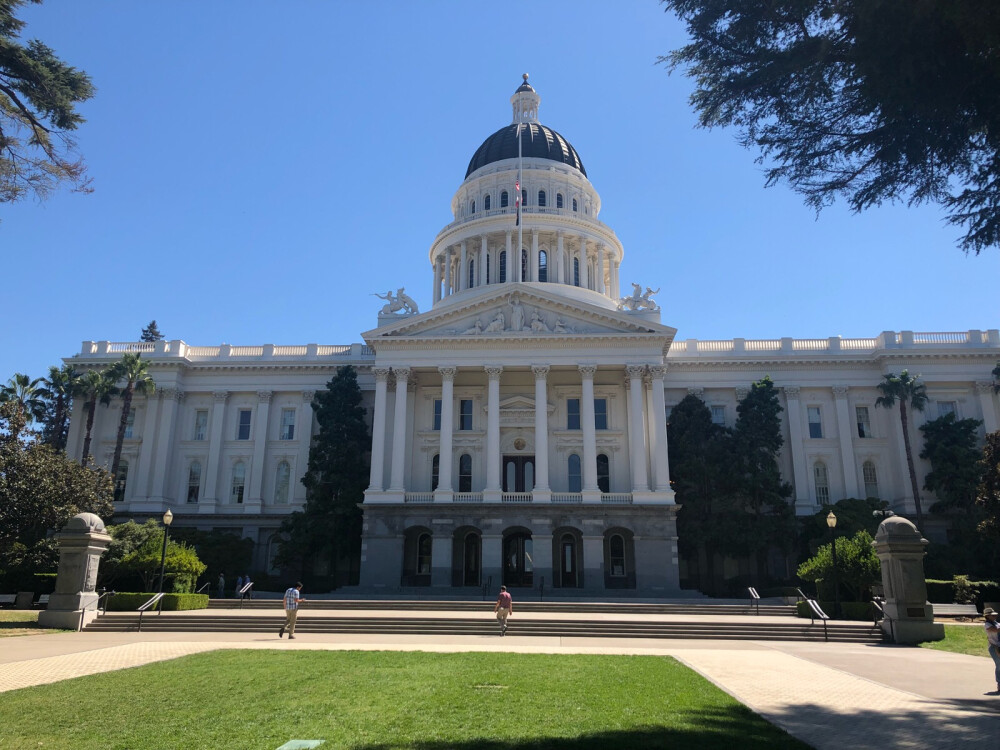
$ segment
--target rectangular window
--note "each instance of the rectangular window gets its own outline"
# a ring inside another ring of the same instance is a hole
[[[126,419],[126,423],[124,435],[124,438],[129,439],[133,438],[133,432],[135,417],[135,411],[131,408]]]
[[[281,418],[281,422],[279,440],[293,440],[295,433],[295,415],[296,413],[294,408],[282,409]]]
[[[725,405],[713,405],[709,408],[711,409],[711,419],[713,423],[719,426],[725,426],[726,422]]]
[[[433,407],[433,430],[440,431],[441,427],[442,403],[442,399],[435,399]]]
[[[950,414],[957,418],[957,403],[954,401],[938,401],[937,404],[938,416],[939,418]]]
[[[567,399],[567,430],[577,430],[581,429],[580,409],[580,399],[576,398]]]
[[[809,406],[807,407],[809,431],[809,437],[815,439],[823,438],[821,411],[820,407]]]
[[[603,398],[594,398],[595,424],[595,428],[598,430],[608,430],[607,399]]]
[[[859,438],[869,438],[873,437],[870,421],[870,417],[868,407],[859,405],[856,409],[856,417],[858,434]]]
[[[250,440],[251,410],[247,409],[238,411],[238,419],[237,440]]]
[[[193,440],[200,441],[204,441],[206,437],[208,417],[208,410],[196,410],[195,417]]]
[[[460,399],[459,420],[459,430],[469,431],[473,429],[473,400],[469,399]]]
[[[829,488],[827,470],[825,464],[817,463],[814,467],[814,477],[817,503],[822,506],[829,504]]]

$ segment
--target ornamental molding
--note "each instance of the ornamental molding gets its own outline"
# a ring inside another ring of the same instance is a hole
[[[504,368],[502,365],[487,365],[483,367],[490,381],[499,381]]]
[[[443,381],[453,381],[456,375],[458,368],[455,366],[446,366],[444,367],[438,367],[438,371],[441,375]]]
[[[550,370],[550,365],[532,365],[531,369],[535,376],[535,380],[545,380],[547,375]]]
[[[845,385],[837,385],[832,387],[832,391],[834,395],[838,398],[846,398],[849,391],[849,387]]]
[[[592,379],[596,373],[597,369],[597,365],[582,364],[578,366],[578,369],[584,379]]]
[[[705,389],[702,387],[690,387],[687,389],[688,395],[694,396],[700,399],[702,399],[704,395]]]
[[[373,367],[372,372],[375,378],[376,382],[388,382],[389,376],[391,371],[389,367]]]
[[[749,395],[750,391],[748,387],[742,386],[734,389],[737,402],[742,401]]]
[[[986,393],[988,394],[994,392],[996,385],[993,381],[976,381],[975,385],[977,392],[982,393]]]
[[[228,391],[213,391],[213,398],[216,403],[225,403],[229,396],[230,395]]]
[[[666,377],[669,367],[663,364],[654,364],[648,366],[649,372],[651,376],[654,380],[661,380]]]
[[[269,403],[271,400],[274,391],[258,391],[257,394],[259,402],[264,403]]]
[[[800,390],[801,390],[799,386],[783,386],[782,389],[787,399],[791,399],[798,400],[800,396]]]
[[[309,390],[305,390],[307,391],[302,391],[301,396],[303,402],[309,404],[312,402],[315,395],[315,391]]]

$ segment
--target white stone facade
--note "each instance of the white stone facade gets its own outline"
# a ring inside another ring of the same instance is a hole
[[[572,593],[630,592],[642,596],[667,596],[678,591],[676,507],[670,484],[666,426],[670,408],[691,392],[705,399],[719,423],[734,425],[738,400],[754,381],[769,375],[781,391],[785,445],[780,464],[800,516],[841,498],[877,495],[899,512],[913,509],[898,414],[874,407],[883,374],[907,369],[922,376],[930,399],[926,412],[915,414],[911,441],[920,446],[919,425],[947,410],[983,421],[986,432],[1000,429],[1000,408],[989,373],[1000,358],[1000,333],[996,329],[951,333],[885,332],[867,339],[674,341],[675,330],[661,323],[659,309],[619,309],[622,246],[612,230],[597,220],[601,200],[581,169],[559,159],[527,158],[489,161],[469,174],[451,201],[455,220],[438,235],[430,249],[433,307],[426,313],[383,313],[360,345],[325,346],[190,347],[180,340],[145,343],[85,342],[81,352],[66,360],[81,369],[110,365],[126,351],[141,351],[158,386],[154,396],[134,400],[135,417],[123,451],[128,480],[117,504],[120,517],[157,516],[170,506],[179,525],[235,529],[257,542],[256,568],[267,568],[280,519],[304,503],[303,477],[313,423],[311,399],[343,364],[357,368],[373,430],[371,481],[365,496],[361,586],[378,592],[418,585],[444,591],[504,582]],[[97,410],[91,451],[98,462],[110,462],[121,404]],[[526,82],[512,98],[515,123],[536,124],[539,98]],[[85,417],[76,403],[67,451],[76,458],[83,448]],[[517,226],[514,185],[519,181],[528,197]]]

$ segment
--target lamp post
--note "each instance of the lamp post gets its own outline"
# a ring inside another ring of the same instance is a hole
[[[834,593],[834,619],[839,619],[840,614],[839,595],[838,567],[835,530],[837,522],[837,517],[831,509],[826,519],[827,524],[831,531],[831,539]]]
[[[173,519],[173,514],[168,508],[162,518],[164,525],[164,538],[161,556],[161,567],[159,583],[159,589],[158,593],[162,594],[164,581],[165,569],[165,558],[169,529]],[[162,597],[158,607],[162,612]]]

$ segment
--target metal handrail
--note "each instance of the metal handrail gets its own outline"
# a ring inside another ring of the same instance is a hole
[[[759,607],[760,595],[754,587],[750,586],[747,589],[749,596],[749,606],[751,609],[755,609],[755,614],[759,616]]]
[[[827,622],[830,618],[822,609],[816,599],[809,597],[802,592],[801,588],[797,588],[798,595],[809,605],[811,612],[811,624],[815,624],[815,619],[819,619],[823,622],[824,630],[824,640],[829,641],[828,635]]]
[[[244,586],[238,591],[240,602],[240,609],[242,609],[245,595],[248,591],[252,591],[253,583],[252,581]],[[252,599],[252,593],[251,596]]]
[[[141,632],[142,618],[145,611],[162,600],[165,594],[161,592],[155,595],[137,609],[139,613],[138,632]],[[162,614],[162,608],[159,613]]]
[[[116,593],[113,589],[110,591],[103,591],[96,600],[84,606],[81,611],[80,620],[78,631],[82,631],[85,612],[90,608],[99,608],[102,600],[109,598]],[[105,602],[102,614],[106,614],[107,608],[107,602]]]
[[[207,582],[202,586],[194,593],[198,594],[201,594],[206,589],[210,587],[212,581],[208,581],[210,582]]]
[[[895,642],[894,631],[894,619],[884,610],[884,599],[880,597],[872,597],[874,626],[878,627],[880,619],[888,620],[889,624],[889,635],[893,642]],[[880,613],[882,617],[879,618]]]

